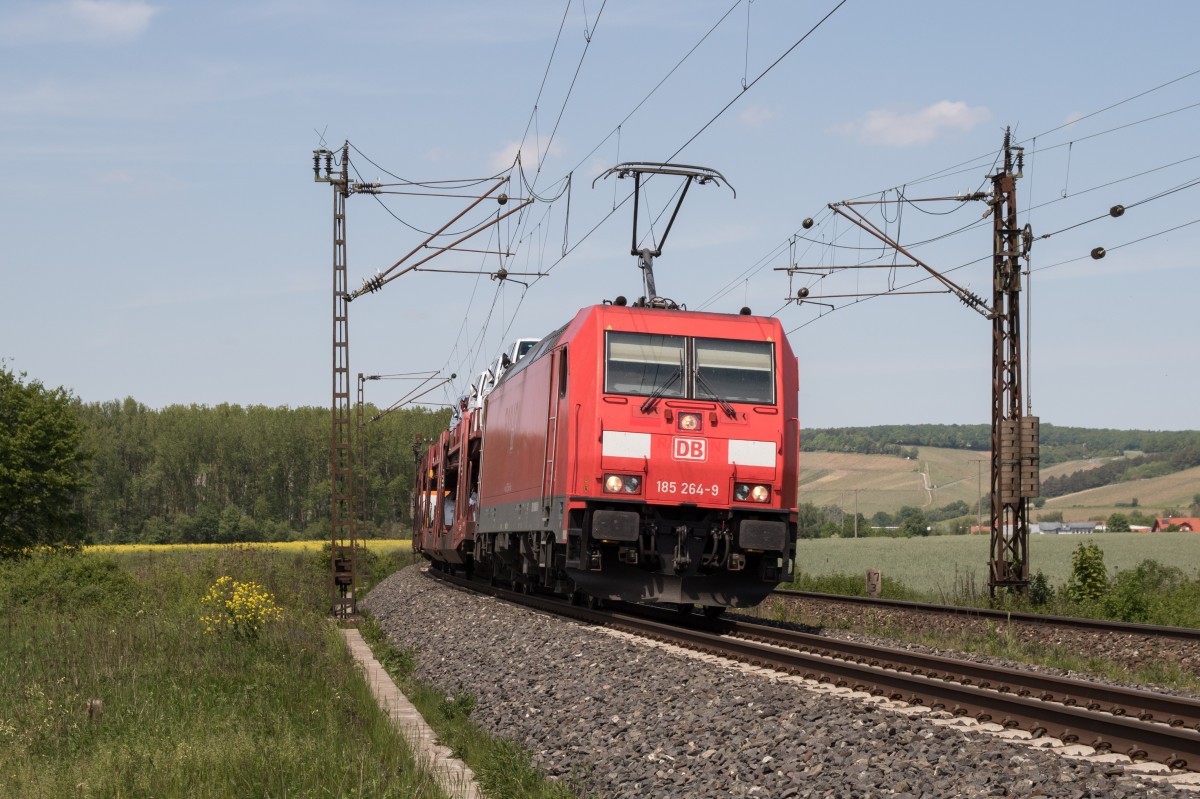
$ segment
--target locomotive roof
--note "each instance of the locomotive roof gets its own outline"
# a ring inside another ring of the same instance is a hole
[[[557,346],[564,338],[569,341],[579,332],[591,324],[599,324],[603,330],[616,326],[625,331],[722,337],[744,337],[755,340],[779,340],[790,349],[780,321],[773,317],[667,309],[602,304],[582,307],[571,321],[541,339],[526,355],[504,374],[501,383],[542,357]]]

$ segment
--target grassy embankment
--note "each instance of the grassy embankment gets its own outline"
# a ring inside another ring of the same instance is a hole
[[[435,797],[443,795],[381,714],[328,615],[327,574],[317,555],[255,547],[226,546],[182,551],[143,547],[0,564],[0,782],[6,795],[37,797],[152,796],[157,798],[282,796]],[[205,632],[203,598],[219,577],[261,585],[282,613],[254,634],[241,622],[243,633]]]
[[[1191,533],[1125,534],[1083,536],[1030,536],[1031,569],[1047,576],[1043,605],[1034,607],[1026,599],[1007,602],[1014,609],[1200,628],[1200,534]],[[987,605],[988,536],[947,536],[926,538],[877,538],[801,540],[798,547],[798,580],[791,587],[820,592],[863,595],[865,569],[878,567],[884,575],[884,596],[965,605]],[[1002,625],[988,625],[987,634],[949,634],[938,629],[897,629],[881,617],[875,621],[868,620],[859,631],[934,646],[977,652],[1123,680],[1200,690],[1200,673],[1183,671],[1176,663],[1128,663],[1086,657],[1062,647],[1020,640]],[[1104,554],[1107,579],[1091,599],[1074,598],[1066,588],[1073,574],[1072,558],[1078,546],[1094,542]],[[819,626],[848,626],[837,618],[792,618],[782,603],[769,599],[758,611],[765,616]]]

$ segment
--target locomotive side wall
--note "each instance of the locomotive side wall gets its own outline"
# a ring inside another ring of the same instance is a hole
[[[550,411],[551,367],[552,358],[545,357],[529,365],[496,388],[488,397],[484,425],[480,498],[481,508],[540,498],[547,451],[546,442]]]

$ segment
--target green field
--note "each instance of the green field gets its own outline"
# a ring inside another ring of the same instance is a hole
[[[863,575],[868,568],[879,568],[886,577],[899,581],[912,590],[936,598],[949,598],[961,593],[962,581],[972,581],[976,589],[986,589],[988,573],[989,537],[977,535],[913,538],[805,539],[797,543],[798,571],[811,575],[847,574]],[[1070,535],[1030,536],[1029,552],[1031,573],[1043,572],[1054,586],[1066,584],[1071,572],[1071,557],[1076,546],[1092,540],[1103,550],[1110,575],[1117,569],[1130,569],[1147,558],[1181,569],[1188,578],[1195,578],[1200,572],[1200,533],[1113,533],[1088,536]]]

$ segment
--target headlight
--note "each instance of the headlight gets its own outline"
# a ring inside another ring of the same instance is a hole
[[[619,494],[617,493],[634,494],[639,493],[640,487],[640,478],[634,475],[607,474],[604,479],[604,491],[607,493]]]
[[[735,485],[734,494],[735,501],[765,503],[770,499],[770,490],[768,486],[760,484],[750,484],[740,483]]]
[[[678,428],[683,431],[693,432],[701,429],[701,416],[696,413],[680,413],[678,419]]]

